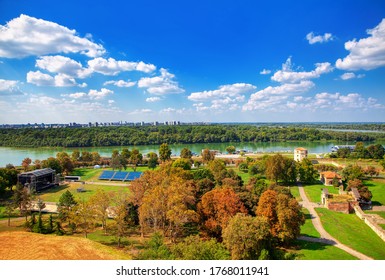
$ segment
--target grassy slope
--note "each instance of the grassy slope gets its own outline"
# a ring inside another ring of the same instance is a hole
[[[385,242],[372,231],[363,221],[353,214],[345,214],[331,211],[327,209],[317,208],[317,211],[324,227],[330,234],[344,244],[375,259],[385,260]]]
[[[325,186],[322,184],[317,184],[313,185],[306,185],[304,188],[306,194],[310,201],[316,203],[321,201],[321,189],[326,188],[329,190],[329,193],[333,194],[338,194],[338,189],[333,187],[334,186]]]
[[[26,232],[2,232],[0,235],[0,259],[7,260],[107,260],[130,259],[130,256],[118,250],[111,248],[90,240],[83,238],[63,236],[45,235]],[[24,245],[28,243],[28,247]]]
[[[385,205],[385,180],[383,179],[375,178],[369,181],[365,181],[365,185],[369,187],[369,189],[372,193],[373,196],[372,201],[373,205]]]
[[[300,250],[296,251],[299,260],[356,260],[357,258],[336,247],[330,245],[312,242],[297,240],[295,244],[299,246]]]
[[[306,217],[305,223],[301,228],[301,235],[303,235],[311,237],[319,238],[320,236],[319,232],[315,229],[311,220],[309,211],[305,208],[302,208],[302,211],[305,215],[305,219]]]

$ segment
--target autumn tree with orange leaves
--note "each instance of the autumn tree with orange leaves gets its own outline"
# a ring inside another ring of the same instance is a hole
[[[224,187],[220,188],[216,188],[210,191],[203,195],[201,201],[198,206],[198,210],[204,222],[204,227],[208,235],[221,239],[222,231],[227,225],[229,220],[238,213],[247,213],[247,211],[240,199],[232,188],[228,187]]]
[[[300,227],[304,224],[305,220],[304,215],[301,211],[301,207],[298,203],[295,198],[289,196],[289,195],[272,190],[267,190],[261,195],[256,212],[257,216],[265,217],[270,225],[271,234],[281,243],[287,243],[297,238],[300,234]]]
[[[188,180],[188,174],[183,170],[179,168],[174,168],[169,164],[165,164],[157,171],[147,172],[139,179],[132,182],[130,188],[133,195],[132,199],[134,204],[139,206],[139,220],[141,228],[142,237],[144,232],[149,230],[154,232],[160,229],[167,236],[174,238],[180,235],[184,224],[197,221],[198,217],[197,213],[193,210],[193,205],[195,204],[194,187],[192,180]]]

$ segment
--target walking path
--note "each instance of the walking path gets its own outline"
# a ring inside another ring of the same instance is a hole
[[[311,203],[306,195],[306,194],[302,185],[298,183],[299,190],[302,200],[302,206],[306,208],[310,212],[312,222],[315,228],[320,234],[320,238],[314,238],[310,237],[302,236],[298,239],[307,241],[323,243],[335,246],[358,258],[362,260],[372,260],[372,258],[361,253],[343,244],[329,234],[323,227],[319,217],[317,213],[314,208],[315,207],[314,203]]]

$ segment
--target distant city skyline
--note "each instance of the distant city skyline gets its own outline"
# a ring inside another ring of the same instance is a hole
[[[385,118],[385,2],[380,0],[336,1],[226,1],[116,1],[93,4],[81,1],[48,2],[40,0],[24,1],[3,0],[0,6],[0,124],[37,123],[74,123],[117,122],[123,120],[131,122],[177,121],[188,122],[382,122]]]

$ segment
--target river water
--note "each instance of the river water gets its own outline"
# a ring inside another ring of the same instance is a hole
[[[297,147],[304,147],[308,149],[310,153],[317,154],[321,154],[330,152],[331,147],[338,144],[347,144],[354,145],[354,143],[319,142],[291,142],[257,143],[222,143],[200,144],[178,144],[170,145],[173,155],[179,155],[181,150],[186,147],[190,149],[193,153],[200,154],[203,149],[208,148],[212,150],[217,150],[223,153],[226,153],[226,147],[233,145],[235,146],[237,150],[244,150],[255,153],[284,152],[292,152]],[[31,158],[33,162],[35,159],[43,160],[49,157],[55,157],[58,152],[66,151],[70,155],[73,150],[86,151],[97,151],[102,156],[111,156],[112,151],[116,149],[120,151],[124,148],[131,150],[135,148],[139,150],[144,155],[150,152],[154,152],[158,153],[159,145],[144,145],[142,146],[108,147],[71,148],[24,148],[0,147],[0,167],[4,167],[6,164],[10,163],[14,165],[21,165],[22,160],[27,157]]]

